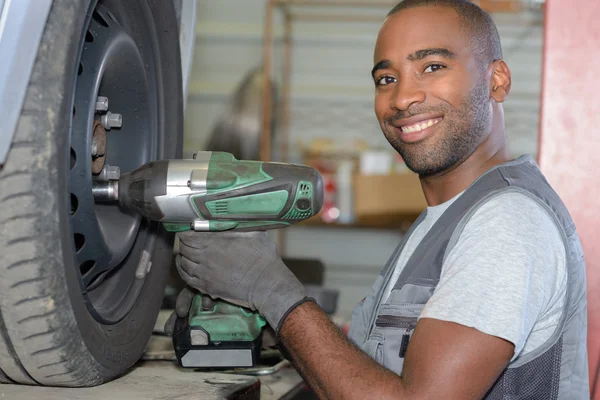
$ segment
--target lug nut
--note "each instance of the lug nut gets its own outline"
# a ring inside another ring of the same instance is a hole
[[[120,167],[116,166],[112,166],[107,164],[105,164],[103,169],[102,170],[99,174],[97,178],[98,181],[106,181],[119,180],[120,176]]]
[[[112,128],[121,128],[122,126],[122,115],[120,114],[114,114],[110,112],[107,112],[106,114],[101,117],[101,122],[104,127],[106,130],[110,130]]]
[[[98,148],[96,140],[93,140],[91,148],[91,152],[93,157],[96,157],[98,154]]]
[[[104,112],[108,110],[108,98],[103,96],[98,96],[96,101],[95,110],[97,111]]]
[[[119,180],[120,176],[120,168],[117,166],[107,166],[106,171],[106,173],[108,180]]]

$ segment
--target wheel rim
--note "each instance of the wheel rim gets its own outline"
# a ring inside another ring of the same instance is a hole
[[[144,268],[150,260],[156,226],[119,208],[117,204],[95,204],[92,192],[92,183],[97,177],[92,174],[92,148],[94,133],[102,116],[96,109],[96,101],[99,95],[108,98],[108,112],[122,114],[122,126],[106,131],[105,165],[118,166],[122,172],[128,172],[151,160],[156,159],[158,154],[158,132],[156,114],[156,85],[154,80],[147,75],[145,65],[147,61],[143,59],[135,42],[108,9],[98,4],[91,16],[88,28],[82,40],[83,44],[75,87],[71,140],[71,160],[70,181],[71,203],[71,221],[75,254],[75,266],[78,270],[82,294],[89,311],[97,321],[106,324],[114,324],[124,318],[134,305],[143,284],[143,277],[136,278],[136,270]]]

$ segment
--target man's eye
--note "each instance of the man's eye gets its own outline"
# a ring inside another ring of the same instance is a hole
[[[446,67],[440,64],[431,64],[425,68],[424,73],[436,72]]]
[[[393,83],[396,81],[394,77],[388,76],[383,76],[376,81],[376,85],[379,86],[386,85],[392,83]]]

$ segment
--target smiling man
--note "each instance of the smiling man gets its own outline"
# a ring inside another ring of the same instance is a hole
[[[502,104],[511,90],[511,72],[503,58],[498,34],[492,19],[476,5],[464,0],[404,0],[391,11],[380,29],[374,54],[375,114],[388,141],[402,156],[408,167],[419,175],[428,206],[399,245],[365,299],[355,309],[348,339],[338,330],[282,262],[273,243],[264,234],[228,233],[216,234],[180,233],[181,253],[177,259],[178,270],[189,285],[204,292],[259,310],[276,330],[295,365],[321,398],[428,399],[589,399],[586,335],[585,265],[577,233],[566,208],[529,155],[511,159],[507,147]],[[186,290],[179,296],[177,314],[186,315],[192,293]],[[166,329],[172,330],[172,318]]]

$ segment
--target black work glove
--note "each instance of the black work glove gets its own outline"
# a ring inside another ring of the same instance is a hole
[[[164,328],[165,334],[172,337],[177,317],[182,318],[187,317],[193,298],[196,293],[191,290],[185,287],[179,294],[176,300],[175,310],[169,317],[165,323]]]
[[[189,231],[179,233],[180,251],[176,258],[176,264],[179,274],[188,285],[214,298],[219,298],[260,312],[278,334],[284,318],[299,304],[313,299],[307,298],[305,288],[295,276],[285,265],[278,254],[275,243],[269,238],[266,232],[199,232]],[[183,318],[187,314],[193,296],[184,291],[177,298],[176,314]]]

